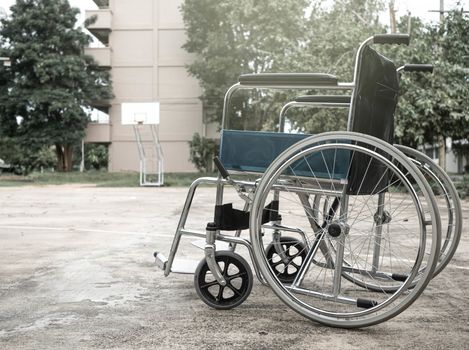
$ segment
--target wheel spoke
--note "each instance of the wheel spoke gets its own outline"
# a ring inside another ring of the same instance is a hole
[[[209,289],[207,288],[211,287],[215,285],[218,285],[218,281],[215,280],[215,281],[205,284],[200,286],[201,289]]]
[[[216,300],[221,301],[223,300],[223,291],[224,293],[225,286],[220,285],[219,291],[217,296],[216,299]]]
[[[227,282],[232,280],[246,275],[248,273],[244,272],[240,272],[236,274],[231,276],[226,277]]]

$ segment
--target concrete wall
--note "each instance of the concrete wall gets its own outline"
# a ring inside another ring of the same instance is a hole
[[[181,47],[186,40],[182,16],[178,9],[183,0],[110,0],[108,13],[112,14],[109,48],[111,70],[115,99],[111,102],[110,115],[110,171],[139,171],[139,159],[132,126],[121,125],[121,104],[127,102],[160,102],[160,116],[159,135],[165,157],[165,172],[195,171],[195,167],[188,161],[189,149],[188,142],[196,131],[203,135],[205,127],[202,120],[202,107],[198,97],[202,93],[197,80],[189,76],[184,66],[191,61],[191,56]],[[151,141],[151,133],[142,132],[143,140]],[[144,148],[150,152],[152,143],[146,142]]]
[[[91,48],[91,47],[85,49],[85,54],[89,55],[94,57],[94,58],[100,66],[105,67],[110,67],[111,65],[111,50],[109,47]]]

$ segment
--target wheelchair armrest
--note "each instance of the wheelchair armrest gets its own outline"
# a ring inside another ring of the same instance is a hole
[[[339,85],[337,77],[329,74],[313,73],[262,73],[260,74],[244,74],[239,77],[239,81],[240,85],[247,86],[277,87],[281,88],[295,87],[322,86],[320,87],[335,86]]]
[[[350,104],[351,98],[351,96],[347,95],[303,95],[305,96],[300,96],[295,98],[294,102],[305,103],[337,103]]]

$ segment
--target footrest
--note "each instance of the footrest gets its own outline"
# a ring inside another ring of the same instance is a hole
[[[175,273],[186,274],[194,274],[197,267],[200,261],[201,260],[179,259],[175,259],[172,264],[171,268],[171,272]],[[160,269],[165,270],[167,265],[166,265],[168,260],[163,254],[158,252],[154,252],[154,255],[156,264]]]
[[[166,266],[166,264],[168,260],[163,254],[158,252],[154,252],[155,262],[158,267],[163,270],[165,270]]]
[[[175,273],[186,274],[194,274],[198,265],[200,261],[200,260],[179,259],[175,259],[173,262],[171,269],[171,272]]]

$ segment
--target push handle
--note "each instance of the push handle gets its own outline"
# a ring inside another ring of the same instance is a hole
[[[373,43],[378,44],[400,44],[409,45],[410,41],[410,35],[408,34],[375,34],[373,37]]]
[[[225,167],[223,165],[217,155],[213,160],[215,164],[215,165],[220,173],[223,179],[225,179],[229,178],[230,175],[229,174]]]
[[[403,71],[414,72],[426,72],[433,73],[434,66],[431,64],[406,64],[405,63]]]

